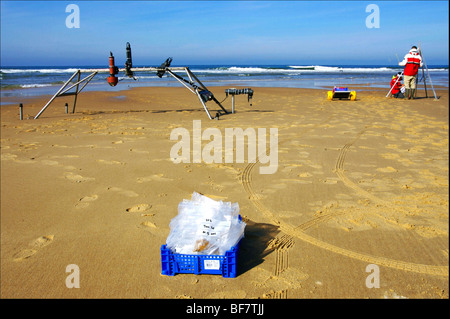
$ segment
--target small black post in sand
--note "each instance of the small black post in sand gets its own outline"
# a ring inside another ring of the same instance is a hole
[[[68,114],[68,103],[65,103],[65,113]]]
[[[19,107],[20,120],[23,120],[23,104],[21,103],[20,102]]]

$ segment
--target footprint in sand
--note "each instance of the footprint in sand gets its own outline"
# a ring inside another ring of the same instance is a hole
[[[98,195],[92,195],[90,196],[86,196],[80,199],[80,202],[91,202],[96,200],[97,198],[98,200]]]
[[[97,162],[102,164],[113,165],[123,165],[127,164],[125,162],[121,162],[113,160],[108,160],[98,159]]]
[[[337,184],[339,179],[337,178],[327,178],[324,180],[322,180],[323,183],[328,184]]]
[[[54,237],[54,235],[48,235],[46,236],[42,236],[33,241],[31,244],[33,247],[40,248],[44,247],[48,245],[53,241]]]
[[[94,195],[82,197],[79,201],[75,206],[77,208],[85,208],[89,206],[89,203],[94,201],[98,199],[98,195],[95,195],[94,193]]]
[[[65,173],[64,177],[70,181],[78,183],[89,181],[91,181],[95,179],[96,178],[88,177],[84,177],[80,175],[72,173],[73,172],[67,172],[69,173]]]
[[[16,261],[21,261],[26,259],[34,255],[37,251],[38,250],[32,249],[25,249],[17,253],[13,256],[13,260]]]
[[[27,259],[37,253],[39,249],[40,249],[48,245],[53,242],[54,236],[55,235],[45,235],[47,236],[42,236],[36,239],[29,244],[30,248],[27,248],[20,251],[13,256],[13,260],[16,261],[21,261]]]
[[[166,177],[165,178],[163,174],[156,174],[150,176],[138,178],[137,181],[138,183],[142,183],[152,181],[164,182],[165,181],[172,181],[172,179]]]
[[[138,204],[126,209],[126,212],[132,212],[130,213],[139,212],[144,212],[150,209],[152,206],[148,204]]]
[[[144,227],[153,228],[157,228],[157,227],[154,223],[149,221],[144,221],[146,222],[142,222],[140,225]]]

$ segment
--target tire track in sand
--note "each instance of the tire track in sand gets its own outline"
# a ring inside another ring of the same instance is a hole
[[[347,153],[352,145],[363,135],[366,130],[366,128],[358,133],[355,139],[348,143],[344,145],[340,151],[336,164],[335,168],[335,172],[343,183],[348,187],[352,189],[361,196],[371,200],[378,203],[390,206],[392,204],[366,191],[360,187],[346,176],[344,168],[344,164]]]
[[[274,275],[277,276],[289,268],[289,250],[294,244],[294,237],[287,235],[282,235],[281,237],[277,237],[272,240],[269,244],[269,248],[276,250],[276,262],[275,266]]]
[[[275,224],[279,226],[281,231],[290,236],[295,237],[310,244],[335,253],[351,258],[366,262],[400,270],[414,272],[424,274],[449,277],[449,266],[441,266],[411,263],[357,252],[336,246],[313,237],[303,231],[313,225],[327,220],[332,217],[324,218],[316,218],[302,225],[295,227],[277,219],[273,212],[260,201],[260,197],[254,192],[252,182],[252,172],[254,167],[259,163],[259,155],[254,163],[248,163],[240,177],[240,180],[252,203],[265,217]],[[355,190],[361,195],[368,196],[377,202],[384,201],[365,191],[360,188],[345,176],[343,168],[346,154],[349,148],[366,130],[362,130],[352,142],[345,145],[341,151],[336,166],[336,172],[339,172],[338,176],[343,180],[345,184]]]

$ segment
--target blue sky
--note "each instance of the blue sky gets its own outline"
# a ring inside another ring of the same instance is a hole
[[[106,65],[110,50],[115,54],[117,66],[124,64],[126,41],[131,43],[134,65],[158,65],[170,56],[174,58],[173,65],[218,64],[289,64],[304,65],[317,64],[340,65],[359,64],[388,65],[397,64],[397,55],[401,60],[413,44],[418,45],[420,40],[427,65],[448,64],[449,12],[448,1],[126,1],[5,1],[1,0],[1,66],[67,66]],[[77,4],[80,10],[80,28],[66,28],[66,18],[70,14],[65,12],[67,4]],[[376,4],[380,11],[380,28],[366,28],[366,18],[372,13],[365,10],[369,4]]]

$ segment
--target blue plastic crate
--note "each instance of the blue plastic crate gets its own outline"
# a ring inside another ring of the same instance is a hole
[[[237,274],[237,262],[240,242],[222,255],[210,255],[188,254],[182,254],[174,253],[165,245],[161,245],[161,261],[162,269],[161,274],[166,275],[173,276],[178,273],[203,274],[221,275],[226,278],[234,278]]]

